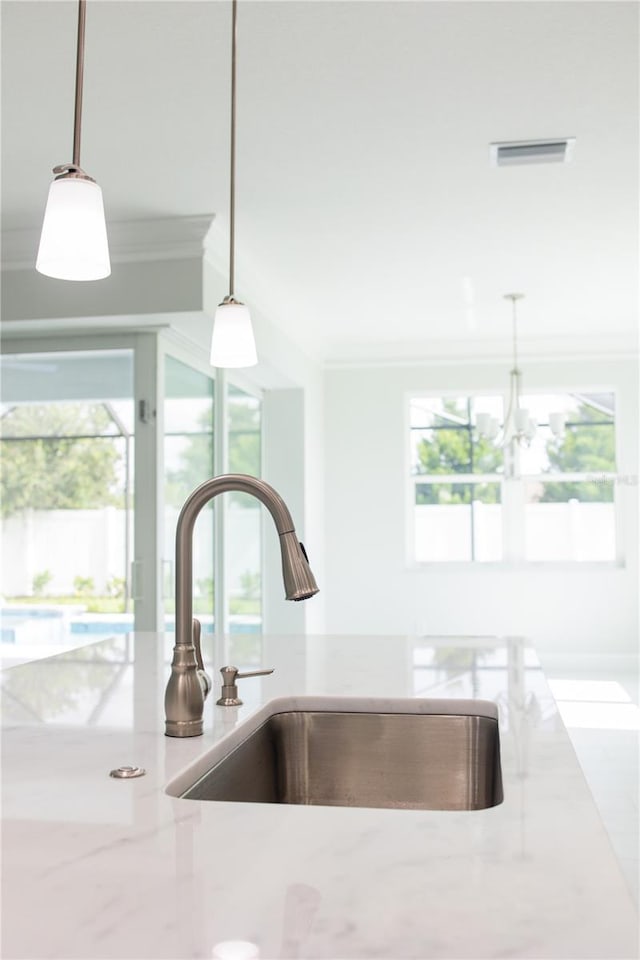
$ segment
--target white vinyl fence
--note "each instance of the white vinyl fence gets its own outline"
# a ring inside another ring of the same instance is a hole
[[[5,519],[2,524],[2,574],[0,590],[4,597],[33,595],[34,578],[47,572],[52,576],[43,590],[44,595],[56,596],[73,595],[75,591],[74,580],[79,577],[93,581],[92,594],[105,595],[113,578],[126,578],[126,511],[112,507],[93,510],[58,510],[44,511],[28,510],[21,514]],[[260,509],[247,509],[230,503],[227,507],[228,550],[227,555],[227,582],[232,593],[241,592],[241,577],[248,572],[259,572],[261,552],[260,533]],[[194,582],[212,577],[213,535],[213,517],[206,510],[198,519],[194,534]],[[167,507],[165,518],[165,561],[173,567],[175,527],[178,511]],[[130,514],[130,561],[133,557],[132,514]]]

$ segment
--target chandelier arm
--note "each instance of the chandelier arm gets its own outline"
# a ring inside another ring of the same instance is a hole
[[[80,157],[81,127],[83,92],[85,34],[86,12],[86,0],[78,0],[78,20],[76,66],[75,97],[73,144],[73,165],[80,170]]]
[[[521,373],[519,369],[518,362],[517,335],[517,301],[515,296],[512,301],[513,315],[513,350],[514,366],[512,371],[515,383],[515,404],[516,410],[520,410],[521,390]]]
[[[509,397],[509,402],[506,415],[505,416],[503,428],[503,435],[502,446],[506,444],[508,438],[509,428],[514,412],[514,396],[513,375],[511,379]]]
[[[522,382],[522,373],[518,365],[517,322],[517,301],[525,296],[521,293],[509,293],[504,295],[504,299],[510,300],[512,304],[513,367],[510,372],[509,399],[501,434],[496,435],[495,442],[505,453],[505,477],[513,478],[517,475],[516,462],[519,458],[518,450],[523,443],[530,445],[535,429],[535,421],[532,421],[527,412],[520,409]]]

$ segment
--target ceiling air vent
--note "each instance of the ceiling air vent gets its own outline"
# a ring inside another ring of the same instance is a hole
[[[558,138],[542,140],[499,142],[490,144],[490,158],[492,165],[499,166],[544,163],[567,163],[571,161],[576,138],[570,138]]]

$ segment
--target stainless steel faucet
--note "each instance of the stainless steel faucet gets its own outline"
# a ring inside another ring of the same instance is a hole
[[[194,525],[198,515],[207,502],[222,492],[235,491],[251,494],[264,504],[272,515],[280,540],[286,600],[303,600],[317,594],[318,588],[309,566],[304,546],[298,540],[290,513],[285,503],[275,489],[262,480],[243,474],[228,474],[209,479],[196,488],[185,501],[177,522],[175,563],[176,583],[176,636],[170,677],[165,694],[166,736],[183,737],[197,736],[203,734],[203,716],[204,700],[210,689],[211,684],[202,667],[198,621],[193,621],[192,597],[193,575],[192,562]]]

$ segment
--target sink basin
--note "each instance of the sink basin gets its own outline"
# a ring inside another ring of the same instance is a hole
[[[172,782],[166,791],[172,795],[193,800],[441,810],[479,810],[503,802],[497,709],[489,700],[376,700],[352,698],[302,698],[274,701],[255,718]]]

